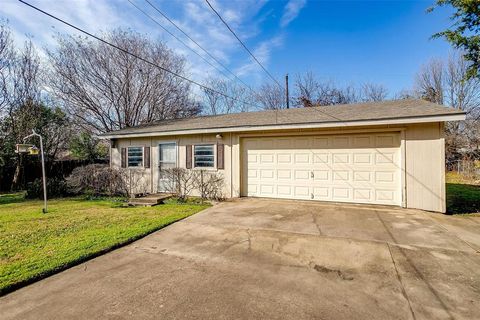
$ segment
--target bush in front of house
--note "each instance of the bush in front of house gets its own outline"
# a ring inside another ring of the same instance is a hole
[[[96,196],[129,196],[128,183],[127,175],[124,170],[111,167],[107,165],[95,164],[91,164],[81,167],[75,168],[72,172],[70,176],[66,179],[66,183],[68,191],[73,194],[88,194]]]
[[[66,182],[63,178],[47,178],[47,194],[48,198],[62,197],[69,195]],[[30,199],[43,199],[43,183],[42,179],[36,179],[32,182],[28,183],[26,191],[25,198]]]
[[[192,170],[181,168],[162,169],[162,175],[165,182],[165,187],[167,191],[173,194],[181,201],[186,201],[189,196],[191,196],[193,191],[196,190],[202,199],[214,200],[219,201],[224,199],[223,191],[224,183],[224,179],[222,175],[216,172],[210,172],[206,170]]]

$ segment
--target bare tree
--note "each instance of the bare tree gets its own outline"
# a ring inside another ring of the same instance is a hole
[[[467,111],[467,120],[462,122],[448,122],[446,125],[446,152],[447,162],[454,161],[465,157],[476,158],[480,157],[480,125],[479,121],[480,113],[480,80],[476,78],[467,79],[468,65],[459,52],[450,55],[447,61],[437,60],[432,60],[421,69],[417,76],[415,91],[423,98],[429,101],[446,105],[459,110]]]
[[[225,113],[223,109],[222,99],[223,97],[221,93],[219,93],[223,91],[223,83],[221,79],[215,78],[210,78],[206,80],[206,85],[211,88],[215,90],[211,90],[206,88],[202,88],[204,95],[205,103],[203,111],[208,114],[215,115]]]
[[[308,107],[313,105],[313,104],[318,98],[319,91],[321,86],[319,82],[315,77],[313,73],[310,71],[302,75],[298,74],[296,77],[295,84],[296,93],[294,99],[295,105],[300,106]]]
[[[425,65],[423,65],[420,71],[416,77],[415,87],[420,96],[426,100],[440,104],[444,104],[444,72],[445,74],[444,64],[441,60],[433,59]]]
[[[458,53],[451,54],[446,63],[445,69],[444,98],[444,102],[454,108],[465,111],[470,114],[470,118],[478,118],[480,109],[480,79],[474,79],[466,80],[466,76],[468,71],[469,65]]]
[[[285,91],[283,89],[276,85],[268,83],[263,83],[257,91],[255,95],[255,101],[259,104],[262,109],[269,110],[275,110],[287,108],[286,107]]]
[[[388,90],[385,86],[378,84],[370,83],[366,83],[362,85],[361,90],[361,100],[365,102],[375,102],[382,101],[386,100],[386,99],[388,95]]]
[[[402,90],[394,95],[394,99],[399,100],[412,99],[416,99],[420,98],[417,92],[413,90],[406,89],[402,89]]]
[[[206,80],[206,85],[212,89],[203,88],[204,98],[204,112],[211,115],[224,114],[239,112],[245,112],[249,111],[254,107],[253,102],[254,103],[250,89],[233,81],[212,77]]]
[[[5,23],[0,23],[0,118],[2,115],[2,111],[8,103],[8,83],[10,78],[11,72],[11,68],[13,57],[13,43],[11,35],[11,31]]]
[[[47,50],[53,70],[50,75],[50,85],[55,96],[61,100],[65,108],[75,121],[84,128],[100,132],[104,132],[159,120],[191,116],[200,112],[200,106],[191,99],[190,84],[184,80],[126,53],[99,42],[93,42],[81,37],[58,36],[58,47],[54,50]],[[175,54],[161,42],[152,42],[147,37],[129,30],[116,29],[101,36],[117,46],[131,53],[144,58],[176,74],[185,75],[185,62],[183,58]]]
[[[342,88],[338,86],[332,81],[319,81],[311,71],[304,74],[297,75],[295,82],[295,90],[294,97],[295,105],[304,107],[319,106],[354,103],[361,100],[359,92],[353,85],[349,85]]]

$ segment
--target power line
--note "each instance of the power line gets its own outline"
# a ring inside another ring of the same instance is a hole
[[[194,53],[201,58],[212,67],[214,68],[221,73],[229,80],[231,80],[225,73],[216,66],[209,61],[204,57],[194,50],[191,47],[178,37],[167,29],[162,25],[154,18],[138,6],[132,1],[131,0],[127,0],[128,2],[143,14],[150,19],[160,27],[166,32],[176,39],[178,41],[183,44],[183,45]]]
[[[210,3],[209,0],[205,0],[208,5],[211,9],[218,17],[228,29],[231,32],[244,48],[257,63],[266,73],[279,87],[283,89],[281,85],[270,73],[260,62],[248,48],[244,43],[237,35],[233,30],[228,24]]]
[[[232,75],[240,82],[249,89],[255,94],[256,94],[254,90],[247,84],[242,80],[233,72],[220,61],[213,55],[202,46],[195,40],[186,32],[172,20],[156,6],[149,0],[145,0],[148,4],[164,18],[169,22],[178,30],[184,35],[211,58],[218,64],[226,70]]]
[[[51,18],[60,22],[76,30],[105,44],[133,57],[157,68],[181,79],[196,85],[202,88],[223,96],[232,100],[249,105],[256,107],[256,106],[252,104],[247,102],[230,96],[217,90],[213,89],[194,80],[192,80],[184,76],[172,71],[165,68],[149,60],[139,56],[124,49],[86,31],[70,23],[47,12],[33,5],[22,0],[17,0],[20,2]]]

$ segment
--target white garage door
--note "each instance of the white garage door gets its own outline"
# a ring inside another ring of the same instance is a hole
[[[275,137],[247,138],[243,140],[242,196],[283,198],[378,204],[401,205],[401,165],[400,140],[399,133],[377,133],[373,134],[337,135],[304,137]]]

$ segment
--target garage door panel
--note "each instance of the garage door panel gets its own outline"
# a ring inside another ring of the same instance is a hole
[[[345,170],[334,170],[333,173],[333,181],[348,181],[350,176],[350,172]]]
[[[368,171],[354,171],[353,176],[354,183],[355,182],[372,182],[373,180],[373,176],[372,172]]]
[[[264,169],[260,170],[260,177],[263,179],[273,179],[274,177],[274,170],[268,169]]]
[[[300,198],[306,199],[310,198],[310,188],[307,186],[294,186],[294,196]]]
[[[314,181],[325,182],[331,181],[330,180],[330,173],[331,171],[327,169],[328,170],[313,170],[314,174]]]
[[[372,202],[373,198],[373,190],[368,188],[355,188],[354,191],[354,200],[358,202]]]
[[[333,200],[347,200],[350,198],[351,194],[350,195],[351,189],[347,187],[334,187],[332,188],[333,192]]]
[[[278,196],[283,197],[293,197],[294,195],[293,196],[292,186],[290,185],[278,185],[277,190]]]
[[[287,153],[281,153],[277,155],[277,164],[292,164],[292,155]]]
[[[400,144],[400,137],[398,133],[377,133],[375,134],[339,135],[304,137],[284,137],[268,138],[265,142],[260,139],[245,139],[242,145],[244,154],[244,185],[247,190],[243,190],[242,194],[252,196],[351,202],[401,205]]]
[[[260,184],[260,194],[263,196],[270,197],[274,197],[275,193],[274,192],[275,186],[272,184]]]
[[[334,153],[333,156],[333,164],[345,164],[350,163],[350,154],[346,152],[344,153]]]
[[[330,189],[332,188],[326,187],[314,187],[313,189],[314,199],[323,200],[325,201],[330,199]]]
[[[327,153],[313,153],[313,163],[317,164],[318,163],[325,163],[325,164],[329,163],[329,154]]]
[[[371,165],[373,164],[374,154],[366,153],[362,153],[361,152],[353,154],[353,164],[358,165]]]
[[[353,146],[351,147],[358,148],[369,148],[374,146],[374,139],[372,136],[368,135],[358,135],[360,136],[355,136],[353,139]]]
[[[282,180],[291,180],[292,178],[292,173],[291,169],[281,169],[277,170],[277,179]]]

